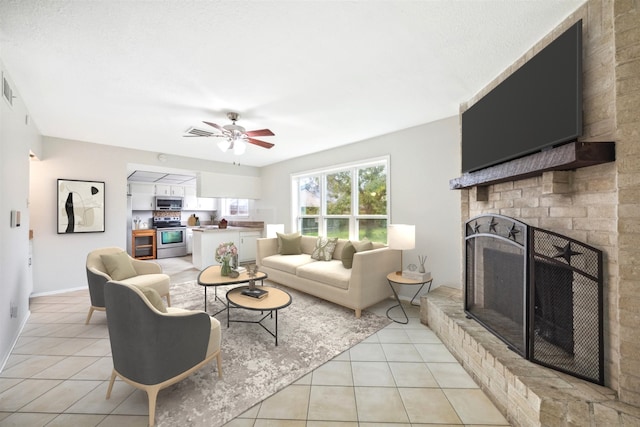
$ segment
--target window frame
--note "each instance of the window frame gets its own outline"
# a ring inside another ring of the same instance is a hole
[[[250,216],[250,200],[247,198],[225,198],[221,200],[222,208],[222,215],[226,217],[247,218]],[[240,201],[246,202],[247,209],[246,214],[238,214],[240,213],[232,214],[230,208],[234,201],[236,201],[238,206],[240,205]]]
[[[337,236],[354,240],[360,240],[359,235],[360,229],[359,220],[379,219],[385,220],[388,226],[390,222],[391,197],[390,192],[390,156],[385,156],[376,158],[336,165],[331,167],[290,174],[291,190],[292,230],[303,233],[303,220],[315,220],[317,227],[317,233],[304,235],[316,235],[332,237],[327,235],[327,220],[334,219],[349,219],[348,236]],[[385,171],[386,199],[386,214],[359,214],[359,193],[358,189],[359,179],[358,170],[378,166],[384,166]],[[351,171],[351,210],[349,214],[327,214],[327,176],[347,170]],[[302,214],[299,196],[299,180],[308,177],[319,177],[320,196],[319,211],[318,215]]]

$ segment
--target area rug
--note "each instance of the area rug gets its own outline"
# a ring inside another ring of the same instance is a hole
[[[216,315],[222,326],[222,339],[223,377],[219,380],[214,361],[182,381],[160,392],[157,401],[156,419],[158,426],[221,426],[250,408],[381,329],[390,323],[389,319],[364,311],[360,319],[356,318],[353,311],[300,292],[265,281],[265,285],[279,287],[292,295],[292,304],[278,312],[278,346],[274,346],[276,340],[257,324],[233,323],[227,328],[226,311]],[[204,309],[204,289],[194,281],[171,286],[172,306],[200,310]],[[214,313],[225,306],[220,302],[214,302],[214,288],[208,288],[207,312]],[[239,309],[232,309],[232,318],[255,319],[260,313]],[[229,287],[218,287],[218,296],[224,297]],[[273,331],[274,319],[267,319],[263,324]]]

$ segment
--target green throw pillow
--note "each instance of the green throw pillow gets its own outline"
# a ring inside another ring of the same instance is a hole
[[[318,237],[316,241],[316,245],[314,250],[310,258],[317,260],[330,261],[336,248],[338,238],[332,238]]]
[[[125,251],[112,254],[102,254],[101,259],[107,271],[107,273],[112,279],[117,281],[124,280],[137,275],[129,256]]]
[[[362,252],[370,250],[374,249],[373,248],[373,243],[365,238],[361,241],[352,242],[356,250],[356,252]]]
[[[166,307],[160,295],[155,289],[143,286],[133,285],[140,290],[151,304],[153,306],[159,311],[163,313],[167,313]]]
[[[278,240],[278,253],[282,255],[298,255],[302,253],[301,246],[301,235],[298,233],[282,234],[284,233],[276,233]]]
[[[345,245],[342,251],[342,255],[341,257],[342,263],[345,268],[350,269],[352,268],[354,254],[355,254],[356,250],[352,242],[350,241],[345,244]]]
[[[362,252],[374,249],[373,248],[373,244],[365,238],[361,241],[350,241],[346,243],[343,249],[342,254],[342,262],[344,267],[348,269],[352,268],[354,254],[357,252]]]

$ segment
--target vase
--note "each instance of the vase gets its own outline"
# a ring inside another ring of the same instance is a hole
[[[221,272],[221,276],[229,276],[229,274],[231,271],[231,269],[230,264],[228,260],[224,260],[222,261]]]

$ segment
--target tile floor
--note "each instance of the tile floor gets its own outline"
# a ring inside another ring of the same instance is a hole
[[[406,307],[410,320],[408,325],[392,324],[313,371],[298,381],[258,404],[228,423],[225,427],[303,427],[458,426],[509,426],[506,420],[455,360],[433,332],[420,323],[417,307]],[[31,316],[0,376],[0,426],[144,426],[148,423],[146,394],[122,383],[115,387],[111,399],[106,400],[105,395],[112,366],[104,313],[94,313],[90,326],[84,324],[89,302],[88,291],[83,290],[31,299]],[[186,258],[158,260],[175,283],[193,280],[198,273]],[[391,301],[376,306],[372,310],[383,316]]]

